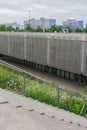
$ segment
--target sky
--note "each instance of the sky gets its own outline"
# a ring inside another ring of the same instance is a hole
[[[30,18],[34,18],[39,19],[40,17],[49,18],[55,18],[57,20],[57,24],[60,25],[66,20],[69,19],[83,20],[86,24],[87,22],[87,0],[0,0],[0,24],[3,23],[7,23],[16,22],[20,24],[23,24],[24,22],[24,20],[28,20],[29,19],[29,15],[30,13]]]

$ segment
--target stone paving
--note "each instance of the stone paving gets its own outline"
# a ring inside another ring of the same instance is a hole
[[[44,103],[40,103],[39,101],[33,100],[31,98],[27,98],[23,96],[19,95],[15,94],[17,93],[10,92],[6,90],[0,89],[0,130],[65,130],[86,130],[87,128],[87,119],[86,119],[82,117],[61,109],[56,108],[51,106]]]

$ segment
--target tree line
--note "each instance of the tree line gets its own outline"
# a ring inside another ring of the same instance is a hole
[[[25,31],[23,30],[22,30],[18,27],[15,28],[12,26],[0,25],[0,31],[12,31],[10,32],[19,31]]]
[[[77,28],[73,30],[72,29],[68,27],[64,29],[63,28],[62,26],[58,26],[54,25],[47,29],[43,29],[39,26],[35,29],[34,29],[28,24],[27,23],[25,30],[25,31],[36,32],[64,32],[62,33],[66,32],[63,30],[67,30],[68,33],[73,33],[71,32],[80,33],[87,33],[87,26],[82,30],[78,28]]]
[[[56,32],[63,32],[63,33],[67,31],[64,31],[63,27],[62,29],[62,26],[58,26],[54,25],[47,29],[42,29],[39,25],[36,29],[32,28],[28,23],[25,28],[26,29],[21,29],[18,27],[15,28],[11,26],[1,25],[0,26],[0,31],[4,31],[17,32],[24,32],[22,31],[27,32],[53,32],[51,33]],[[74,30],[70,29],[72,28],[67,27],[65,30],[67,30],[68,33],[73,33],[71,32],[80,33],[87,33],[87,26],[82,30],[78,28],[77,28]]]

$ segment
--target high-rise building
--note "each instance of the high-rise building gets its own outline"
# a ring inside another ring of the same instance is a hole
[[[77,28],[78,28],[82,30],[83,30],[83,21],[72,20],[68,20],[63,22],[63,27],[64,29],[69,27],[70,29],[75,30]]]
[[[82,30],[83,30],[83,26],[84,22],[82,21],[78,21],[78,28]]]
[[[35,28],[41,27],[43,29],[47,29],[51,27],[52,25],[56,25],[56,19],[46,19],[44,18],[36,19],[33,18],[27,21],[24,21],[24,26],[26,29],[26,25],[29,24],[32,28],[37,29]]]

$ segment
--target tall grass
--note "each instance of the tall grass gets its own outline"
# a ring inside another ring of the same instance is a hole
[[[36,79],[35,78],[28,75],[27,74],[26,83],[26,91],[25,96],[27,97],[31,97],[33,99],[38,100],[42,102],[44,102],[48,104],[52,105],[56,107],[58,106],[58,88],[55,87],[43,82]],[[23,73],[18,72],[11,69],[7,68],[4,66],[0,66],[0,87],[4,89],[9,89],[10,91],[14,91],[20,94],[24,94],[24,77]],[[60,108],[62,108],[71,112],[73,112],[77,114],[79,114],[83,105],[84,105],[84,100],[78,96],[69,92],[68,92],[61,90],[60,91]],[[87,113],[87,110],[86,111]]]

